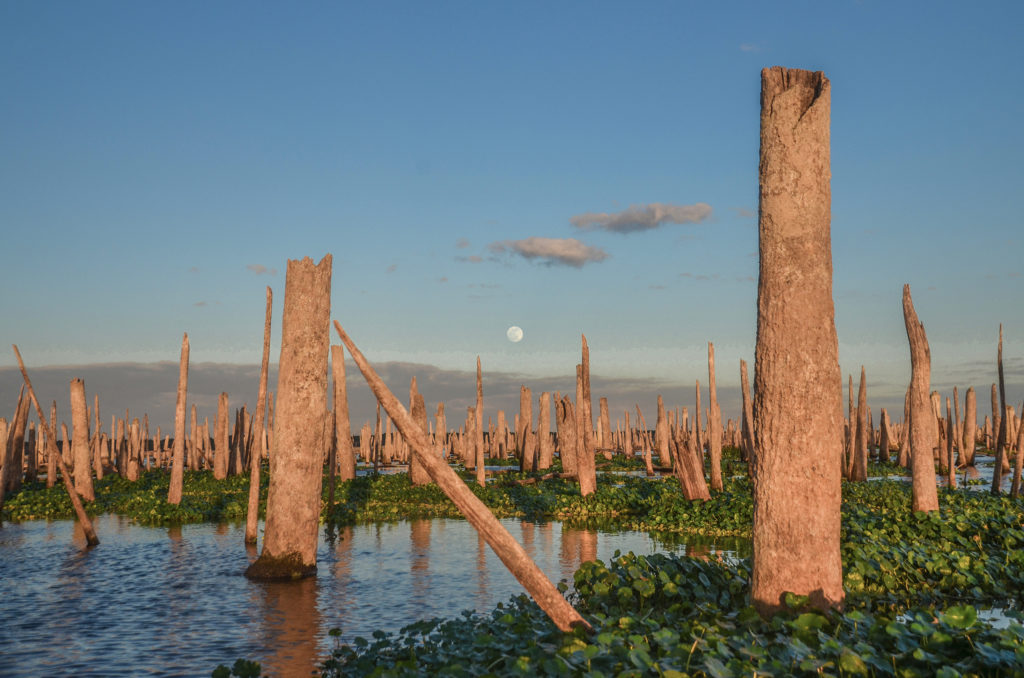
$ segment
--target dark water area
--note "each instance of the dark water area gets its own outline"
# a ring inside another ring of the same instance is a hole
[[[249,581],[241,574],[258,553],[243,546],[244,525],[204,524],[165,528],[143,527],[109,514],[94,521],[102,544],[87,551],[81,529],[72,521],[5,523],[0,529],[0,676],[207,676],[220,663],[231,665],[239,656],[260,661],[269,676],[308,676],[336,641],[327,634],[331,628],[339,627],[346,642],[379,629],[391,632],[420,619],[455,616],[467,609],[487,612],[523,590],[467,522],[459,520],[431,520],[355,526],[321,534],[317,577],[295,582],[271,583]],[[563,524],[502,521],[553,580],[569,579],[582,561],[598,558],[608,561],[617,550],[639,553],[668,552],[705,556],[748,555],[750,541],[736,538],[673,543],[661,542],[645,533],[615,533],[573,528]]]

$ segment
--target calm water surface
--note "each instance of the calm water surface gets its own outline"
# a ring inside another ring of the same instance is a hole
[[[465,520],[430,520],[350,527],[333,534],[321,532],[317,577],[297,582],[267,583],[247,581],[241,574],[258,553],[243,546],[244,525],[191,525],[169,528],[141,527],[116,516],[102,516],[94,522],[102,544],[86,551],[84,537],[74,521],[6,523],[0,528],[0,676],[208,676],[217,663],[231,664],[238,656],[258,660],[271,676],[307,676],[334,644],[327,631],[339,626],[346,641],[377,629],[394,631],[418,619],[455,616],[465,608],[485,612],[523,590]],[[645,533],[610,533],[571,528],[556,522],[540,524],[505,519],[503,523],[554,581],[569,579],[582,561],[598,558],[608,561],[616,550],[640,553],[665,552],[728,556],[750,548],[747,540],[728,539],[687,544],[661,544]]]

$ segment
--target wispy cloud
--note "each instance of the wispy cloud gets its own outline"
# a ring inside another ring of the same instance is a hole
[[[761,47],[754,43],[742,43],[739,47],[740,50],[744,52],[757,52],[761,51]]]
[[[530,260],[537,259],[546,265],[563,265],[578,268],[589,262],[599,262],[609,257],[608,253],[599,248],[589,246],[574,238],[557,239],[557,238],[532,237],[520,240],[509,240],[491,243],[488,247],[495,254],[511,253]]]
[[[597,229],[620,233],[626,233],[655,229],[667,223],[683,224],[690,223],[698,223],[708,218],[712,212],[712,207],[706,203],[698,203],[691,205],[675,205],[660,203],[652,203],[645,205],[633,205],[621,212],[613,213],[598,213],[590,212],[571,217],[570,221],[575,227],[586,230]]]
[[[743,218],[752,218],[757,214],[754,210],[747,207],[739,206],[737,207],[732,207],[731,209],[738,217]]]
[[[465,249],[469,247],[471,243],[467,238],[459,238],[456,242],[456,247],[459,249]]]
[[[269,275],[273,276],[277,275],[277,268],[267,268],[266,266],[259,264],[250,264],[246,266],[249,271],[257,275]]]
[[[200,307],[204,307],[208,305],[209,304],[205,301],[198,301],[193,304],[193,306]]]
[[[387,267],[386,270],[387,273],[392,273],[397,270],[397,263],[393,263]]]
[[[200,272],[200,270],[198,266],[192,266],[187,270],[191,273],[196,273]]]
[[[471,255],[469,256],[459,256],[455,257],[455,261],[466,263],[480,263],[484,261],[482,257],[478,255]]]

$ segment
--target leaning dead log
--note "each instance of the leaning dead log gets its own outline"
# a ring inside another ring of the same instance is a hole
[[[414,455],[419,456],[430,477],[455,504],[466,518],[483,537],[510,571],[560,630],[568,631],[577,626],[590,630],[591,626],[567,601],[521,546],[465,484],[453,469],[434,452],[428,440],[395,396],[386,386],[336,320],[334,327],[377,398],[410,443]]]
[[[65,488],[70,498],[78,520],[82,526],[88,546],[98,546],[99,541],[91,522],[77,493],[73,487],[69,471],[63,459],[56,446],[56,438],[53,430],[47,423],[33,389],[21,356],[16,345],[12,345],[15,354],[31,401],[36,410],[40,425],[44,430],[50,450],[50,459],[58,464]]]
[[[810,605],[819,608],[841,607],[844,597],[840,548],[840,523],[843,436],[842,387],[834,314],[830,236],[830,83],[823,73],[776,67],[762,70],[759,186],[759,275],[754,397],[755,474],[754,478],[752,603],[763,615],[781,609],[785,591],[808,596]]]

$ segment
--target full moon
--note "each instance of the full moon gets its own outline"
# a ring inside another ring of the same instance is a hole
[[[507,329],[506,336],[510,342],[516,343],[522,340],[523,336],[523,331],[520,327],[516,326],[512,326]]]

